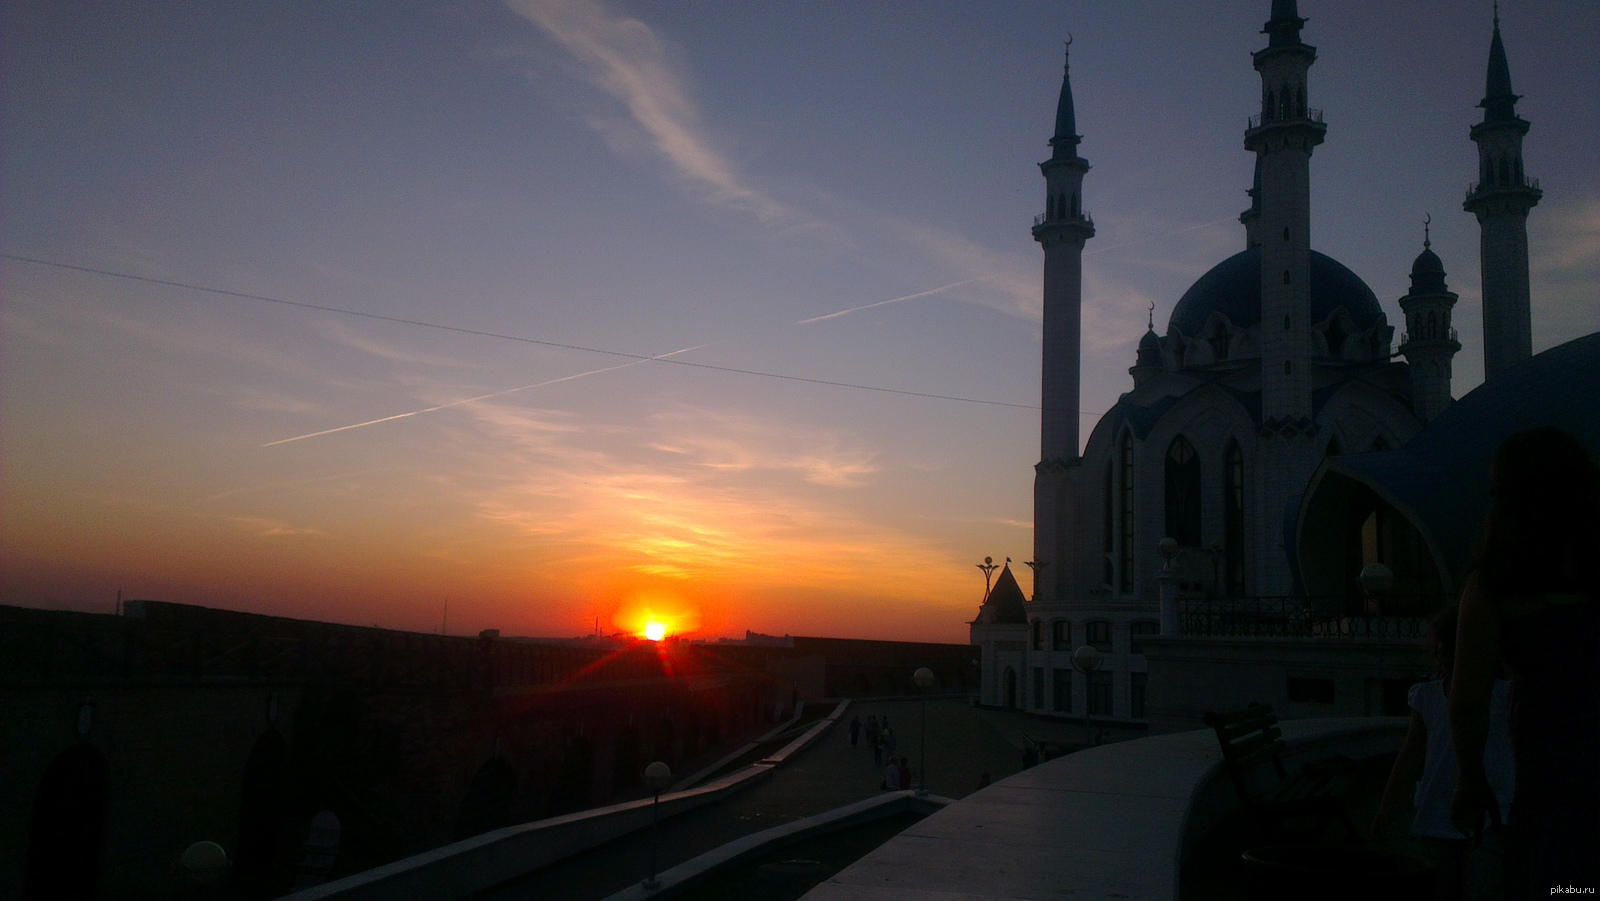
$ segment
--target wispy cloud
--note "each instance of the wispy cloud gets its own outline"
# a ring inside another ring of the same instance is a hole
[[[855,512],[848,490],[877,472],[873,452],[843,435],[819,435],[751,417],[685,407],[657,414],[638,424],[585,425],[574,431],[547,428],[547,420],[570,420],[571,414],[527,410],[489,403],[471,408],[478,429],[496,439],[478,446],[496,449],[477,470],[499,474],[479,485],[478,514],[529,541],[529,552],[546,556],[546,566],[729,583],[751,580],[765,585],[844,588],[858,583],[863,569],[879,573],[889,595],[937,594],[940,585],[960,576],[933,542]]]
[[[719,149],[701,119],[700,111],[661,40],[643,21],[617,13],[599,0],[506,0],[508,8],[544,31],[578,62],[589,81],[625,106],[631,126],[641,130],[650,145],[666,159],[676,172],[705,191],[709,200],[721,206],[750,213],[763,222],[782,225],[805,225],[809,218],[749,182]],[[610,138],[622,124],[613,119],[591,118],[591,125]]]

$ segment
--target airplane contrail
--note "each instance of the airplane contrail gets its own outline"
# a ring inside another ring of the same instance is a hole
[[[637,358],[621,364],[586,371],[522,386],[515,387],[366,421],[323,430],[260,444],[261,449],[425,414],[598,374],[615,371],[649,362],[664,361],[672,357],[736,339],[728,338],[721,341],[709,342],[657,355]],[[973,278],[913,294],[876,302],[795,322],[791,326],[806,325],[837,318],[876,307],[934,295],[980,280]]]
[[[925,291],[891,299],[879,301],[857,307],[799,321],[792,325],[807,325],[841,317],[876,307],[934,295],[981,280],[974,278],[961,281]]]

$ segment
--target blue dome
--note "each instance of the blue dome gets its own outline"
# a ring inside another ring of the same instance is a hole
[[[1213,312],[1220,312],[1239,328],[1253,327],[1261,322],[1260,248],[1251,248],[1224,260],[1198,279],[1179,300],[1170,317],[1169,326],[1190,337],[1197,335]],[[1326,255],[1312,250],[1310,263],[1312,324],[1322,323],[1337,307],[1344,306],[1358,329],[1370,328],[1383,314],[1378,301],[1371,289],[1351,270]]]

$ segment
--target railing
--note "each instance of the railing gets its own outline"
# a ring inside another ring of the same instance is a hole
[[[1454,327],[1448,328],[1448,340],[1459,343],[1458,330]],[[1413,337],[1404,332],[1400,334],[1399,345],[1402,347],[1410,342]],[[1429,339],[1419,338],[1416,340],[1439,340],[1437,339]]]
[[[1092,226],[1094,221],[1087,211],[1081,211],[1077,217],[1064,217],[1050,218],[1048,214],[1039,214],[1034,217],[1033,224],[1035,228],[1048,224],[1072,224],[1083,223]]]
[[[1274,116],[1265,118],[1261,115],[1249,116],[1247,124],[1247,130],[1254,130],[1263,126],[1280,123],[1290,123],[1308,121],[1319,124],[1323,123],[1323,112],[1318,109],[1308,109],[1305,115],[1295,116]]]
[[[1497,181],[1486,185],[1481,182],[1470,183],[1466,196],[1470,199],[1473,195],[1478,194],[1480,190],[1511,189],[1527,188],[1540,191],[1540,184],[1538,178],[1526,177],[1512,179],[1512,184],[1503,184]]]
[[[1405,639],[1421,639],[1425,633],[1428,616],[1445,603],[1445,598],[1390,597],[1383,603],[1395,613],[1385,614],[1380,606],[1377,613],[1341,613],[1347,599],[1330,597],[1258,597],[1223,599],[1183,598],[1178,599],[1179,635],[1198,637]]]

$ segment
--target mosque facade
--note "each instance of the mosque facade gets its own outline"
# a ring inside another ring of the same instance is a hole
[[[1064,73],[1044,177],[1047,201],[1031,232],[1044,251],[1041,452],[1036,468],[1032,599],[1025,598],[1009,566],[1001,571],[970,628],[982,654],[981,702],[1054,714],[1137,722],[1158,720],[1162,697],[1175,709],[1227,704],[1229,697],[1188,695],[1180,682],[1217,677],[1177,662],[1239,657],[1239,647],[1198,638],[1275,639],[1266,677],[1248,679],[1252,698],[1323,714],[1324,683],[1354,684],[1337,713],[1377,713],[1368,682],[1406,682],[1413,659],[1394,650],[1373,669],[1368,646],[1346,641],[1347,667],[1304,640],[1309,622],[1345,628],[1420,619],[1451,600],[1465,564],[1441,545],[1439,518],[1463,514],[1409,505],[1384,479],[1404,479],[1405,449],[1436,426],[1467,432],[1467,419],[1502,416],[1501,403],[1468,404],[1475,413],[1452,417],[1451,368],[1461,344],[1450,320],[1457,298],[1426,238],[1413,266],[1399,340],[1373,292],[1352,270],[1310,246],[1310,166],[1327,130],[1311,90],[1315,48],[1305,43],[1295,0],[1274,0],[1253,65],[1261,79],[1260,109],[1243,136],[1256,161],[1242,249],[1204,274],[1177,301],[1162,333],[1151,322],[1137,345],[1130,389],[1094,426],[1080,454],[1081,259],[1096,230],[1082,203],[1089,162],[1080,156],[1069,70]],[[1474,396],[1531,365],[1527,215],[1542,197],[1538,183],[1524,174],[1521,144],[1530,124],[1518,116],[1497,18],[1490,47],[1482,121],[1471,128],[1481,167],[1463,207],[1480,221],[1486,383]],[[1359,573],[1375,562],[1394,573],[1378,610]],[[1573,365],[1593,365],[1592,340]],[[1164,686],[1160,659],[1174,664]]]

